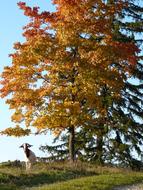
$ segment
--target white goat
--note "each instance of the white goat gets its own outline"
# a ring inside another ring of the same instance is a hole
[[[27,170],[31,169],[32,163],[36,162],[36,157],[34,153],[35,152],[32,152],[29,148],[29,147],[33,146],[27,143],[25,143],[21,145],[20,148],[23,148],[26,158],[26,170]]]

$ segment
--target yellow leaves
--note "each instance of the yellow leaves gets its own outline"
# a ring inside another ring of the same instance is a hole
[[[12,116],[12,118],[11,116],[12,121],[17,122],[21,122],[23,118],[23,114],[19,111],[16,111]]]
[[[53,88],[50,86],[42,88],[39,89],[39,94],[40,98],[42,98],[46,96],[49,96],[52,92]]]
[[[5,129],[5,130],[0,132],[0,134],[10,136],[20,137],[21,136],[26,136],[30,134],[31,130],[29,129],[24,129],[20,127],[19,126],[18,124],[15,128],[10,128],[12,127]]]
[[[64,108],[67,110],[69,110],[70,115],[75,115],[79,114],[81,110],[80,105],[81,104],[77,101],[72,102],[74,101],[64,101]]]
[[[77,95],[78,91],[77,86],[76,88],[75,86],[71,88],[71,91],[73,95]]]
[[[55,137],[57,137],[61,134],[62,130],[58,129],[56,129],[52,131]]]
[[[93,108],[99,114],[106,115],[107,109],[103,104],[104,100],[101,91],[104,85],[108,86],[110,93],[110,97],[107,101],[107,106],[110,107],[111,103],[119,98],[121,90],[124,84],[124,80],[126,76],[126,72],[130,72],[123,64],[135,64],[137,60],[133,53],[137,53],[137,48],[131,43],[129,44],[117,42],[113,40],[113,26],[112,19],[117,10],[120,11],[122,1],[115,6],[114,0],[108,7],[107,1],[96,0],[56,0],[53,2],[57,3],[57,11],[52,14],[45,13],[38,15],[32,16],[34,21],[27,26],[24,35],[28,38],[24,44],[16,43],[14,47],[16,52],[12,55],[12,66],[5,68],[2,75],[3,79],[2,83],[3,87],[1,91],[2,96],[4,97],[10,94],[11,98],[7,102],[12,109],[23,109],[19,112],[16,112],[12,117],[13,122],[20,122],[24,119],[26,126],[33,126],[39,130],[46,129],[54,131],[55,135],[59,135],[65,129],[72,125],[75,127],[84,126],[88,121],[93,119],[92,114],[88,111]],[[8,128],[3,134],[15,134],[15,136],[23,134],[28,134],[28,131],[24,131],[17,126],[15,129]],[[31,10],[29,14],[33,14],[32,8]],[[48,30],[52,28],[52,33]]]
[[[35,118],[35,119],[32,124],[32,125],[38,129],[45,129],[49,127],[48,123],[48,119],[49,119],[48,115],[40,115],[39,117]]]

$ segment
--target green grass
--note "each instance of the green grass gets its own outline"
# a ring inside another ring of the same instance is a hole
[[[143,172],[133,172],[126,170],[116,168],[102,167],[98,167],[93,165],[80,163],[73,165],[61,163],[55,163],[47,164],[39,163],[34,166],[32,171],[28,172],[27,173],[23,167],[5,166],[0,165],[0,190],[109,190],[116,186],[120,185],[138,183],[143,181]]]
[[[121,185],[125,185],[140,182],[142,179],[143,181],[143,176],[139,176],[118,174],[110,175],[102,175],[89,177],[79,178],[81,179],[69,180],[68,182],[64,182],[50,185],[46,185],[33,188],[28,188],[25,190],[107,190],[111,189],[116,186]]]

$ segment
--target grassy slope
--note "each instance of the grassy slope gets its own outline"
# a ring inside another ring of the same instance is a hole
[[[73,166],[66,164],[60,163],[56,164],[54,163],[50,164],[39,164],[35,165],[33,171],[27,172],[22,168],[11,167],[5,166],[0,166],[0,190],[109,190],[113,187],[117,185],[126,184],[136,183],[142,181],[143,181],[143,173],[127,171],[115,168],[101,167],[93,166],[86,164],[79,163]]]
[[[90,177],[86,177],[78,179],[70,180],[66,182],[59,183],[50,185],[45,185],[33,188],[27,188],[27,190],[109,190],[116,186],[121,185],[125,185],[139,182],[143,180],[143,173],[142,176],[137,174],[136,175],[132,174],[111,174],[105,174],[103,175],[94,176]]]

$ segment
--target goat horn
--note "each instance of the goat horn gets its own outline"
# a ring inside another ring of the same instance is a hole
[[[34,145],[26,144],[30,147]]]

